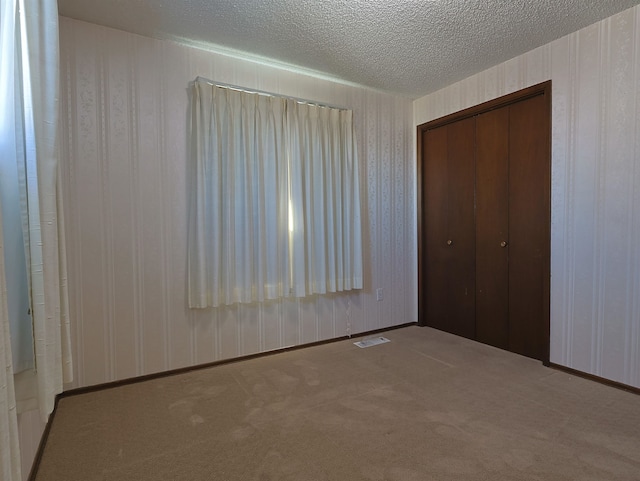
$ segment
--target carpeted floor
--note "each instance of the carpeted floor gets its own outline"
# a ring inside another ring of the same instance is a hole
[[[274,481],[279,480],[383,481],[514,480],[640,481],[640,396],[546,368],[536,361],[427,328],[410,327],[383,334],[392,342],[362,349],[347,341],[268,356],[60,400],[36,479],[40,481],[170,480]]]

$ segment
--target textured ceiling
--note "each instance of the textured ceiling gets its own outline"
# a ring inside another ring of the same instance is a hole
[[[640,0],[279,0],[58,0],[61,15],[156,38],[175,40],[247,58],[311,70],[332,78],[413,97],[419,97],[638,4]]]

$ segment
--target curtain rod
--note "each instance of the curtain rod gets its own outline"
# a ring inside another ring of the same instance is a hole
[[[289,99],[301,103],[341,110],[352,110],[347,108],[301,98],[279,94],[261,90],[248,88],[215,81],[199,76],[193,82],[202,81],[214,86],[231,89],[273,97]]]

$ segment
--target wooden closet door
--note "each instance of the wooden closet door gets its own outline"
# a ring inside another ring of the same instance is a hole
[[[422,141],[425,161],[423,175],[424,206],[426,223],[423,249],[425,253],[424,261],[426,308],[426,325],[469,338],[475,338],[475,232],[474,209],[475,171],[475,118],[468,118],[424,132]]]
[[[510,105],[509,144],[509,306],[509,350],[534,358],[548,361],[549,331],[549,263],[550,249],[549,245],[550,213],[550,136],[549,99],[544,95],[539,95]]]
[[[419,126],[419,270],[419,323],[457,334],[534,358],[549,363],[550,218],[550,110],[551,82],[548,81]]]
[[[509,107],[507,106],[478,115],[476,133],[477,152],[476,177],[476,331],[478,341],[505,349],[509,348],[509,179]]]

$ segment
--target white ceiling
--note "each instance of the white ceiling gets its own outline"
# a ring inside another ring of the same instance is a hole
[[[299,0],[58,0],[61,15],[156,38],[176,40],[247,58],[311,70],[332,78],[413,97],[419,97],[638,4],[640,0]]]

